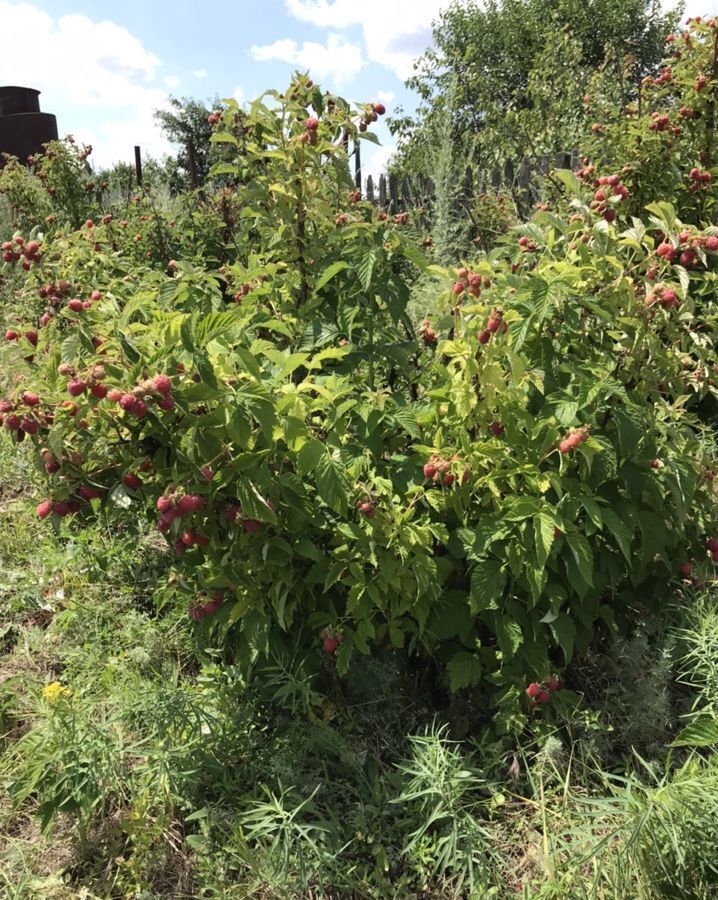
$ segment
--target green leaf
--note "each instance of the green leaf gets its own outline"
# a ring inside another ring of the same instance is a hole
[[[241,479],[235,483],[236,494],[242,508],[243,514],[247,517],[263,522],[276,524],[276,516],[252,482],[247,479]]]
[[[496,608],[504,590],[506,576],[502,569],[502,563],[498,560],[489,558],[478,561],[471,574],[471,585],[469,598],[471,608],[474,613],[489,609]]]
[[[321,459],[325,456],[326,450],[325,445],[315,439],[311,439],[303,444],[297,455],[297,466],[300,474],[305,475],[314,471]]]
[[[632,563],[631,544],[633,534],[631,529],[626,525],[624,520],[617,513],[610,509],[602,509],[600,514],[603,521],[616,540],[619,547],[629,565]]]
[[[589,543],[585,536],[577,532],[568,532],[565,536],[569,548],[572,554],[580,574],[583,579],[589,586],[593,586],[593,554]]]
[[[332,279],[340,272],[349,268],[348,263],[340,260],[335,262],[326,268],[322,273],[315,285],[315,291],[319,291]]]
[[[564,654],[565,662],[568,663],[573,656],[574,644],[576,632],[576,626],[572,618],[564,612],[559,612],[558,616],[549,626],[553,632],[554,638]]]
[[[451,691],[455,692],[462,688],[470,687],[476,685],[480,681],[481,675],[481,664],[478,655],[467,651],[459,651],[452,656],[447,665]]]
[[[320,496],[329,507],[339,514],[346,512],[348,506],[350,485],[344,469],[340,463],[328,455],[324,455],[319,461],[315,469],[317,488]]]
[[[523,642],[523,636],[521,627],[518,622],[511,620],[500,614],[496,617],[495,626],[496,635],[500,650],[505,660],[511,659],[516,653]]]
[[[707,747],[718,744],[718,718],[702,717],[684,728],[670,745],[672,747]]]
[[[557,526],[555,518],[549,513],[545,511],[541,511],[534,519],[535,540],[537,560],[539,567],[543,568],[550,553],[553,543],[555,530]]]
[[[229,143],[235,146],[238,146],[238,139],[234,136],[226,132],[216,132],[211,135],[210,141],[213,143]]]
[[[365,291],[368,291],[371,284],[377,256],[376,248],[371,247],[363,256],[357,265],[356,269],[360,284]]]

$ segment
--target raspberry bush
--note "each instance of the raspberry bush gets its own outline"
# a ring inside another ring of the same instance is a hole
[[[533,709],[563,702],[556,671],[588,646],[597,629],[629,632],[637,614],[663,603],[672,578],[698,582],[713,570],[715,459],[708,423],[715,414],[717,227],[708,223],[715,204],[714,181],[702,181],[700,209],[689,209],[680,191],[650,195],[621,164],[618,142],[603,157],[589,147],[580,173],[556,172],[552,198],[485,255],[452,270],[436,267],[414,243],[410,215],[390,216],[356,197],[346,155],[354,140],[369,137],[380,107],[355,109],[299,76],[285,94],[271,93],[243,113],[231,101],[214,113],[214,142],[226,145],[226,158],[214,170],[226,185],[211,203],[169,223],[157,211],[138,224],[138,241],[112,217],[16,236],[39,244],[25,273],[10,259],[3,270],[17,285],[17,305],[6,310],[3,370],[19,373],[4,386],[3,428],[13,440],[31,442],[49,488],[36,513],[52,521],[68,518],[74,527],[99,514],[130,523],[149,518],[164,538],[177,568],[162,594],[185,607],[200,629],[212,629],[242,665],[297,640],[334,658],[341,675],[355,655],[390,647],[439,660],[453,689],[481,684],[480,702],[502,711],[502,727],[511,728]],[[413,280],[420,270],[445,283],[445,313],[414,325],[405,312]],[[715,25],[699,23],[679,62],[706,72],[705,97],[716,98],[716,80],[705,60],[715,53]],[[670,157],[684,184],[716,127],[708,112],[695,121],[692,140]],[[683,96],[659,92],[636,126],[650,128],[654,112],[681,103]]]

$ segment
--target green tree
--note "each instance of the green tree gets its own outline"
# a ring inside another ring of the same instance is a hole
[[[169,97],[172,110],[156,110],[155,118],[168,139],[178,146],[174,170],[170,176],[170,187],[174,194],[181,190],[202,185],[207,179],[213,161],[210,140],[213,131],[212,125],[208,120],[212,110],[199,101],[189,98]]]
[[[416,63],[416,73],[407,84],[418,92],[423,102],[415,118],[394,119],[393,126],[400,142],[397,167],[426,171],[427,149],[435,120],[444,116],[449,104],[452,135],[475,134],[475,158],[488,165],[500,164],[505,159],[572,149],[587,123],[580,101],[590,86],[596,90],[595,73],[604,73],[599,85],[610,99],[617,115],[635,96],[642,78],[656,70],[664,50],[665,37],[678,23],[681,10],[665,13],[655,0],[492,0],[457,0],[439,16],[434,28],[434,48],[427,51]]]

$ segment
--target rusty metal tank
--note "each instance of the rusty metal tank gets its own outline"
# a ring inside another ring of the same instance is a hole
[[[0,155],[5,153],[18,157],[22,162],[26,162],[28,157],[42,151],[42,145],[50,141],[59,139],[55,115],[40,112],[39,96],[40,92],[36,89],[16,86],[0,86]],[[3,160],[0,156],[0,167]]]

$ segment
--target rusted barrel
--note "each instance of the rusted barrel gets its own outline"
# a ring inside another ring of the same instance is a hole
[[[35,89],[16,86],[0,86],[0,154],[6,153],[16,157],[24,163],[29,156],[42,152],[43,144],[59,138],[55,115],[40,112],[39,97],[40,92]]]

